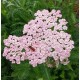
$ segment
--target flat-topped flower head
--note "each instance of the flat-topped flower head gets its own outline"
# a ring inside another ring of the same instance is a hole
[[[34,67],[38,65],[39,64],[41,64],[47,62],[48,58],[53,58],[53,60],[57,63],[55,64],[60,63],[66,65],[70,62],[69,61],[68,58],[70,57],[70,53],[71,51],[74,47],[74,42],[75,41],[71,40],[71,35],[65,32],[66,31],[63,31],[68,29],[67,24],[68,22],[64,19],[62,17],[61,11],[59,10],[55,10],[53,9],[50,13],[49,11],[44,9],[45,10],[40,11],[39,9],[34,15],[35,15],[35,19],[28,22],[29,23],[24,25],[23,34],[26,34],[20,37],[18,37],[10,35],[7,40],[6,38],[4,41],[5,46],[3,56],[4,56],[13,63],[21,64],[20,63],[20,62],[25,60],[29,60],[29,63]]]

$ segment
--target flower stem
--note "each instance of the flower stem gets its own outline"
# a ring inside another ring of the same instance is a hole
[[[42,73],[43,71],[43,75],[45,79],[46,80],[50,80],[49,72],[48,71],[44,63],[42,66],[43,67],[42,71],[43,69]]]
[[[44,64],[44,67],[47,78],[47,80],[50,80],[49,74],[47,68],[45,66]]]

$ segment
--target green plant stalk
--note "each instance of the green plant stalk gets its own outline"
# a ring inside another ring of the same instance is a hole
[[[41,68],[40,66],[42,74],[42,75],[44,79],[42,80],[51,80],[50,77],[49,73],[45,65],[46,64],[42,64]]]
[[[43,63],[44,69],[46,74],[47,80],[50,80],[49,72],[48,71],[44,64]]]

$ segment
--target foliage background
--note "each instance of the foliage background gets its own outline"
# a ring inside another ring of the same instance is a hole
[[[24,24],[25,24],[30,20],[34,18],[34,13],[38,10],[46,9],[50,10],[55,9],[60,9],[64,18],[69,22],[68,25],[68,30],[67,32],[72,35],[72,39],[74,40],[75,44],[75,48],[72,50],[70,59],[70,63],[67,65],[65,66],[61,65],[60,64],[58,68],[52,67],[54,68],[49,68],[44,65],[38,65],[38,67],[33,68],[32,66],[28,64],[28,61],[23,62],[22,61],[20,65],[14,64],[12,64],[7,60],[3,57],[1,59],[2,63],[1,68],[2,66],[1,76],[2,80],[79,80],[79,60],[78,62],[79,58],[79,33],[78,20],[79,22],[78,15],[78,0],[1,0],[1,18],[1,34],[2,38],[1,45],[2,45],[1,52],[3,53],[4,46],[3,41],[6,38],[10,35],[12,35],[21,36]]]

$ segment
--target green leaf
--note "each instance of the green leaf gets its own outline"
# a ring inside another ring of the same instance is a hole
[[[72,66],[71,68],[71,64],[69,64],[67,65],[68,69],[69,69],[73,71]]]
[[[29,80],[27,79],[29,75],[30,66],[27,61],[26,61],[22,62],[23,63],[16,65],[18,64],[13,64],[12,67],[13,71],[11,76],[15,78],[16,77],[20,80],[25,80],[23,79]]]
[[[65,74],[63,70],[60,76],[60,77],[64,79],[65,77],[65,75],[63,74]]]
[[[73,23],[76,23],[76,17],[74,13],[71,13],[71,16]]]

